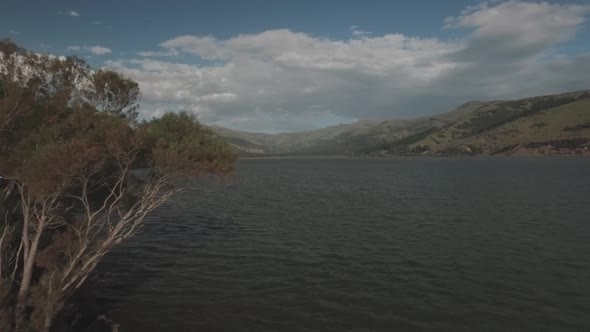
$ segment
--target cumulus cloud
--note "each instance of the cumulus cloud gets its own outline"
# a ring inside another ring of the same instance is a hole
[[[95,55],[103,55],[107,54],[112,53],[112,49],[108,48],[96,45],[98,46],[68,46],[65,50],[72,52],[78,52],[82,51],[91,53]]]
[[[337,40],[281,29],[220,39],[210,36],[180,36],[160,43],[163,50],[138,53],[142,58],[123,61],[110,61],[105,64],[137,80],[142,88],[144,98],[143,117],[157,116],[167,110],[186,110],[197,114],[203,122],[249,130],[278,131],[300,130],[366,118],[412,117],[446,111],[460,103],[473,99],[511,98],[586,88],[590,88],[590,53],[564,55],[556,51],[560,45],[571,40],[590,14],[590,6],[512,1],[503,2],[493,1],[470,7],[441,23],[441,28],[465,30],[467,37],[451,40],[412,37],[396,33],[373,36],[355,26],[350,27],[350,39]],[[158,61],[153,58],[179,54],[194,58],[200,65],[183,64],[171,61]]]
[[[590,6],[577,5],[540,3],[510,1],[491,7],[487,2],[475,7],[471,7],[462,12],[460,16],[450,17],[445,20],[447,28],[455,28],[472,29],[472,34],[469,40],[470,46],[458,55],[467,60],[480,59],[484,57],[489,60],[511,58],[525,58],[534,56],[574,37],[577,27],[581,26],[586,20],[586,16],[590,13]]]

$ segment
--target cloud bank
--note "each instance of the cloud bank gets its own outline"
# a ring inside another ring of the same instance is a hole
[[[366,118],[385,118],[412,117],[442,112],[470,99],[504,99],[532,95],[590,88],[590,53],[569,54],[559,51],[561,47],[574,39],[577,30],[585,24],[590,13],[590,6],[586,5],[509,1],[499,3],[495,1],[470,7],[441,23],[441,29],[460,30],[466,37],[450,40],[413,37],[395,33],[376,36],[352,26],[350,39],[337,40],[281,29],[220,39],[209,36],[184,35],[162,42],[160,50],[141,52],[136,59],[107,61],[106,66],[116,69],[138,81],[143,93],[142,117],[157,116],[169,110],[185,110],[195,113],[205,123],[222,125],[245,130],[273,132],[303,130]],[[178,63],[178,54],[184,60],[191,59],[193,64]]]

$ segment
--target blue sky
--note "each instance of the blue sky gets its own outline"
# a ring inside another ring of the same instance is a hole
[[[186,110],[197,114],[203,122],[247,130],[273,132],[309,129],[366,118],[405,118],[444,112],[460,103],[474,99],[499,99],[590,88],[590,64],[589,2],[585,1],[452,1],[424,0],[402,1],[270,1],[18,1],[8,0],[3,3],[0,15],[0,36],[10,38],[28,49],[56,54],[80,54],[94,66],[113,68],[138,81],[143,91],[142,117],[158,116],[165,111]]]
[[[456,14],[468,6],[479,2],[464,0],[447,1],[427,0],[418,0],[401,2],[385,0],[378,1],[306,0],[192,1],[23,1],[8,0],[3,6],[0,24],[2,34],[17,40],[27,47],[34,49],[44,45],[57,52],[63,52],[67,45],[89,43],[102,45],[128,54],[147,49],[152,49],[165,40],[181,35],[210,35],[220,38],[226,38],[241,34],[247,34],[276,29],[288,29],[313,35],[339,39],[350,37],[350,27],[355,25],[376,35],[381,35],[393,32],[422,37],[452,37],[454,33],[440,29],[444,18]],[[78,17],[66,15],[71,11],[78,13]],[[13,34],[9,31],[16,31],[20,34]]]

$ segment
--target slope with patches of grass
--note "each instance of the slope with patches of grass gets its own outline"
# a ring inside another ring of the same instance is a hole
[[[456,146],[477,143],[482,144],[476,138],[487,133],[496,132],[496,129],[502,128],[503,132],[500,136],[514,137],[516,141],[526,138],[520,137],[522,133],[529,132],[530,130],[519,131],[511,127],[511,123],[525,123],[531,130],[535,130],[541,133],[545,133],[559,123],[566,121],[560,118],[570,119],[569,113],[548,118],[544,121],[540,120],[546,112],[554,110],[559,113],[564,110],[573,109],[577,112],[583,112],[578,109],[586,106],[576,106],[576,104],[590,100],[590,92],[586,91],[565,94],[528,98],[515,101],[492,102],[477,109],[463,119],[448,127],[442,129],[409,146],[411,148],[418,146],[426,146],[433,151],[442,151]],[[576,128],[582,124],[579,119],[575,117],[570,128]],[[497,132],[490,137],[498,137]]]
[[[510,154],[519,149],[539,149],[543,147],[548,147],[547,153],[556,152],[560,149],[570,149],[583,148],[586,142],[590,140],[590,126],[586,127],[585,123],[590,123],[590,98],[585,98],[570,103],[536,112],[531,115],[524,116],[481,133],[442,144],[432,148],[433,152],[442,151],[446,149],[466,147],[481,149],[481,154]]]

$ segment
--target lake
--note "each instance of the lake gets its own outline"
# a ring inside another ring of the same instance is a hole
[[[235,176],[228,184],[205,179],[192,182],[193,190],[183,192],[151,215],[141,233],[109,255],[99,269],[107,278],[97,283],[99,298],[123,332],[158,331],[498,331],[517,330],[540,331],[590,331],[590,159],[564,158],[325,158],[301,159],[239,160]]]

